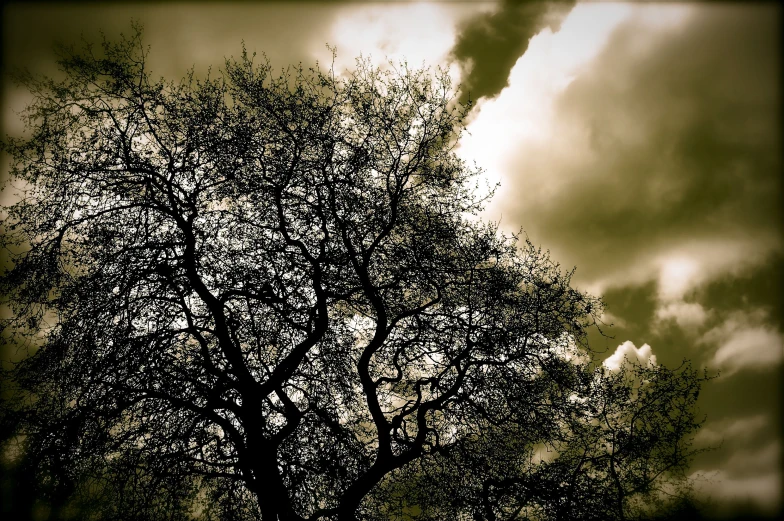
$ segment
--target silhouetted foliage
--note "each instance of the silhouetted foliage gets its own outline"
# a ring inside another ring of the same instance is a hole
[[[12,160],[11,181],[24,195],[8,209],[3,247],[14,253],[1,285],[14,313],[4,324],[4,343],[29,350],[5,375],[3,422],[17,446],[16,466],[31,474],[53,518],[330,520],[381,519],[632,519],[663,491],[673,493],[692,452],[688,440],[697,427],[693,407],[703,378],[686,364],[676,370],[631,364],[618,372],[595,366],[585,335],[602,313],[600,301],[570,287],[570,277],[542,251],[476,219],[481,204],[471,184],[478,174],[454,154],[466,112],[454,99],[447,75],[399,68],[379,69],[362,60],[349,76],[296,67],[276,77],[268,63],[243,53],[218,75],[198,80],[192,73],[179,83],[151,80],[138,30],[132,37],[94,49],[66,50],[59,59],[65,79],[22,78],[35,98],[24,115],[29,133],[4,145]]]

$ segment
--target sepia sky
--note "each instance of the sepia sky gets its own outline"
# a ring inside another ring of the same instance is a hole
[[[698,403],[707,420],[696,441],[699,446],[722,446],[699,457],[692,468],[702,497],[712,498],[725,514],[735,508],[753,508],[772,515],[782,504],[782,295],[784,243],[782,212],[780,4],[765,3],[453,2],[187,3],[5,3],[2,11],[3,67],[26,67],[39,72],[54,71],[53,43],[98,39],[101,28],[110,38],[129,31],[131,18],[144,24],[153,74],[179,78],[192,66],[199,75],[221,67],[224,57],[240,55],[243,40],[249,51],[265,52],[276,68],[295,63],[332,62],[327,44],[337,49],[336,70],[349,69],[360,52],[377,63],[406,59],[410,65],[444,66],[475,104],[458,154],[482,167],[488,183],[502,183],[484,215],[508,232],[522,231],[568,269],[576,265],[576,285],[605,297],[610,338],[595,337],[592,344],[602,357],[655,356],[658,363],[677,365],[684,357],[721,375],[706,386]],[[5,78],[3,82],[1,125],[6,134],[21,131],[15,113],[28,99]]]

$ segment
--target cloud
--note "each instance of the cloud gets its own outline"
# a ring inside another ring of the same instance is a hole
[[[722,323],[706,332],[700,339],[699,343],[709,345],[718,346],[709,364],[723,371],[726,376],[743,369],[766,370],[775,368],[784,358],[784,335],[773,326],[767,323],[768,318],[766,313],[762,310],[737,311],[729,315]]]
[[[780,251],[779,238],[771,234],[766,237],[762,234],[755,235],[751,230],[746,237],[726,235],[722,237],[708,240],[696,238],[690,242],[663,248],[663,252],[646,262],[642,260],[633,267],[641,273],[641,279],[646,279],[646,273],[656,273],[657,290],[656,294],[657,306],[654,315],[653,327],[675,324],[688,333],[694,333],[716,313],[699,302],[694,302],[696,290],[714,281],[724,278],[739,277],[763,265],[775,252]],[[604,285],[611,285],[613,281],[607,280]]]
[[[714,356],[713,363],[720,367],[727,367],[731,372],[746,367],[761,369],[768,368],[779,363],[782,358],[782,351],[784,344],[780,333],[771,328],[765,327],[752,327],[736,331],[723,343]]]
[[[489,219],[502,219],[502,228],[513,232],[522,227],[532,240],[546,245],[563,265],[577,265],[577,284],[599,291],[657,281],[663,309],[669,302],[683,302],[690,291],[726,276],[737,276],[764,264],[782,253],[779,100],[779,19],[776,6],[692,5],[621,6],[594,4],[576,6],[556,35],[544,32],[532,39],[527,54],[516,63],[509,77],[509,85],[496,99],[487,101],[470,126],[465,158],[472,156],[503,184],[488,212]],[[561,77],[534,77],[528,64],[547,62],[558,42],[575,41],[580,28],[570,22],[583,12],[602,14],[582,21],[582,25],[614,17],[607,43]]]
[[[652,354],[652,348],[647,344],[643,344],[640,348],[636,348],[635,344],[630,341],[626,341],[617,347],[615,353],[603,361],[603,366],[613,371],[619,370],[630,362],[637,362],[643,365],[656,365],[657,361],[656,356]]]
[[[702,497],[721,501],[722,504],[752,502],[765,511],[771,513],[778,511],[781,506],[782,475],[780,467],[781,445],[777,439],[764,445],[751,447],[744,450],[737,451],[724,462],[721,469],[713,470],[697,470],[689,476],[694,480],[695,490]]]
[[[764,445],[760,446],[751,447],[745,450],[735,452],[727,461],[723,468],[728,472],[738,476],[756,473],[761,470],[772,469],[777,469],[781,454],[781,444],[779,440],[774,440]]]
[[[475,16],[478,6],[464,4],[456,5],[433,3],[405,3],[392,5],[386,4],[351,5],[344,8],[330,30],[327,42],[337,48],[336,70],[354,69],[355,58],[361,54],[372,59],[376,65],[385,65],[389,59],[394,62],[407,61],[412,67],[433,66],[445,63],[456,38],[458,24],[470,16]],[[327,52],[321,52],[322,61],[331,59]],[[452,74],[455,80],[459,74],[456,69]]]
[[[694,302],[674,301],[676,302],[670,302],[657,309],[655,315],[655,319],[660,322],[673,321],[683,329],[693,329],[704,324],[709,314],[701,304]]]
[[[144,25],[144,43],[150,46],[151,51],[146,64],[154,77],[164,77],[175,81],[182,78],[192,66],[197,75],[205,75],[210,67],[215,71],[223,66],[226,57],[239,56],[244,42],[249,52],[266,53],[274,68],[284,68],[291,64],[314,62],[313,49],[323,50],[329,39],[329,31],[342,6],[314,3],[306,7],[297,3],[200,3],[193,5],[177,2],[149,2],[135,5],[130,3],[82,3],[63,2],[50,4],[30,3],[5,4],[3,8],[3,59],[6,70],[22,67],[29,68],[32,72],[58,76],[54,46],[58,42],[80,46],[80,37],[97,44],[102,30],[110,40],[118,39],[120,33],[130,34],[132,19]],[[14,85],[6,74],[2,82],[2,130],[18,136],[23,129],[15,112],[24,108],[32,100],[26,89]]]
[[[611,326],[624,328],[628,327],[627,321],[620,317],[606,310],[602,312],[601,321],[605,324],[611,325]]]
[[[31,66],[34,70],[50,73],[54,64],[52,44],[56,41],[78,43],[82,33],[89,41],[100,42],[99,32],[103,30],[110,39],[115,39],[120,32],[129,33],[131,20],[139,20],[145,27],[145,43],[151,45],[150,66],[155,74],[177,79],[195,64],[198,73],[206,72],[207,67],[221,67],[225,57],[240,55],[242,40],[250,51],[266,52],[277,68],[308,59],[312,48],[323,49],[334,19],[341,13],[341,6],[315,3],[304,9],[302,5],[278,3],[201,3],[195,6],[178,3],[150,3],[143,5],[109,3],[89,5],[65,3],[47,5],[18,3],[4,8],[4,55],[8,65]]]
[[[512,205],[515,212],[521,206],[549,196],[557,190],[561,183],[550,168],[552,147],[566,137],[557,135],[553,127],[558,123],[554,113],[555,101],[574,78],[603,48],[613,27],[629,16],[630,8],[629,4],[609,4],[578,4],[563,22],[557,34],[546,28],[531,39],[526,54],[517,61],[508,77],[509,87],[494,99],[480,99],[472,115],[468,133],[461,138],[459,153],[467,162],[476,161],[485,171],[485,175],[491,184],[502,182],[502,192],[493,199],[486,217],[494,221]],[[513,161],[522,151],[527,151],[526,159],[542,167],[519,171]],[[507,219],[502,224],[511,225],[512,231],[517,231],[518,223]]]
[[[698,495],[705,499],[720,501],[722,508],[726,508],[727,503],[734,503],[739,504],[751,501],[766,513],[773,514],[779,511],[781,504],[781,494],[782,478],[779,470],[769,470],[752,475],[734,477],[725,470],[718,470],[710,471],[698,470],[689,476],[694,483],[694,488]]]
[[[700,264],[693,259],[686,257],[675,257],[668,259],[662,264],[659,277],[659,288],[660,296],[664,299],[680,298],[694,283],[695,279],[700,275]]]
[[[517,0],[503,0],[498,10],[475,17],[463,25],[452,50],[452,55],[460,64],[464,72],[460,99],[465,102],[469,96],[475,101],[484,97],[495,97],[508,83],[508,76],[518,59],[523,56],[528,48],[530,39],[545,28],[556,30],[563,18],[574,4],[574,0],[553,2]]]
[[[727,442],[734,444],[744,443],[754,438],[764,427],[768,426],[770,422],[768,416],[761,414],[740,418],[729,418],[709,423],[700,428],[695,438],[695,443],[701,446],[716,446],[722,443]]]

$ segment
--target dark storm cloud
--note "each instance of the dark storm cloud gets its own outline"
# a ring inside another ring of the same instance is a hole
[[[53,49],[56,42],[78,45],[82,36],[89,42],[99,43],[101,31],[111,40],[116,40],[121,32],[130,33],[132,20],[144,25],[144,43],[151,46],[149,65],[154,75],[176,80],[192,67],[201,75],[210,67],[221,68],[225,57],[239,56],[243,40],[249,52],[266,53],[276,68],[313,60],[313,49],[323,49],[328,40],[333,21],[346,7],[337,3],[188,3],[182,2],[160,3],[66,3],[61,4],[51,3],[9,3],[3,7],[2,28],[3,64],[6,72],[17,67],[26,67],[35,72],[51,74],[56,70]],[[6,96],[14,96],[6,75],[3,80]],[[3,99],[4,107],[18,106],[17,99]]]
[[[556,102],[553,141],[546,147],[522,147],[507,165],[510,179],[504,188],[503,215],[558,252],[563,263],[575,264],[588,279],[610,278],[676,245],[697,249],[700,239],[715,245],[712,262],[725,254],[743,258],[742,253],[722,250],[721,245],[731,239],[754,245],[748,258],[777,249],[781,230],[781,163],[779,39],[780,25],[777,6],[702,6],[684,25],[656,32],[634,17],[611,36],[603,52],[573,81]],[[545,181],[554,187],[545,197],[532,180]]]
[[[34,67],[51,61],[53,42],[78,43],[82,34],[90,41],[97,42],[102,31],[111,39],[116,39],[120,32],[130,32],[130,22],[137,19],[145,28],[145,42],[152,46],[152,55],[161,74],[178,73],[194,65],[198,68],[221,65],[224,57],[239,54],[243,39],[251,51],[265,52],[281,66],[309,58],[312,46],[323,47],[332,22],[343,6],[331,3],[200,3],[173,2],[169,3],[123,3],[109,4],[81,3],[13,3],[3,8],[3,55],[7,65],[27,65]]]
[[[555,100],[552,132],[545,143],[521,144],[506,164],[501,210],[510,228],[522,226],[534,241],[552,249],[554,258],[569,266],[576,265],[580,281],[604,281],[608,311],[620,319],[611,340],[597,338],[594,345],[610,354],[621,342],[649,343],[659,362],[673,367],[686,357],[715,371],[718,352],[727,351],[734,333],[737,358],[729,360],[722,377],[706,385],[700,398],[700,412],[706,414],[714,431],[752,416],[766,419],[747,446],[730,439],[720,449],[701,455],[693,468],[708,476],[706,492],[724,509],[729,502],[748,500],[772,511],[781,504],[779,458],[767,449],[781,447],[781,362],[753,363],[764,354],[753,338],[781,338],[782,209],[780,5],[698,5],[683,23],[653,29],[642,14],[630,18],[612,34],[603,50]],[[656,323],[656,312],[672,302],[662,300],[657,260],[674,254],[692,258],[698,267],[688,275],[689,290],[672,301],[680,306],[698,305],[706,313],[705,321],[689,331],[675,324]],[[756,467],[756,455],[772,462],[766,467]],[[704,471],[719,471],[713,480]]]
[[[469,20],[459,32],[452,53],[459,63],[463,72],[461,91],[461,101],[465,102],[469,97],[475,101],[483,97],[494,97],[507,85],[509,74],[516,61],[526,52],[530,39],[548,26],[554,31],[575,3],[574,1],[503,0],[498,10]]]

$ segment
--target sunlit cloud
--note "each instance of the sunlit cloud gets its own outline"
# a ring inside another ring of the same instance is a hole
[[[694,302],[674,301],[676,302],[670,302],[657,309],[655,315],[655,319],[660,322],[673,321],[682,329],[693,329],[704,324],[708,317],[708,312],[701,304]]]
[[[659,277],[659,288],[660,298],[667,300],[677,298],[681,298],[685,292],[693,286],[697,280],[698,275],[703,271],[695,260],[687,257],[674,257],[666,260],[662,265]]]
[[[625,365],[631,362],[636,362],[645,365],[657,365],[656,356],[652,353],[652,349],[648,344],[644,344],[638,349],[632,341],[626,341],[618,346],[615,351],[611,356],[604,360],[603,366],[612,371],[620,370]]]
[[[740,311],[733,313],[719,325],[709,330],[701,337],[699,343],[716,347],[716,349],[709,365],[724,371],[725,377],[743,369],[764,370],[775,369],[784,357],[784,335],[776,328],[768,322],[767,314],[761,310],[755,310],[750,312]]]
[[[469,133],[461,140],[459,154],[465,159],[481,165],[490,184],[501,183],[502,191],[491,203],[485,213],[490,220],[499,220],[504,212],[501,207],[505,194],[514,193],[515,205],[525,205],[530,199],[545,200],[559,188],[559,180],[552,175],[558,170],[530,169],[522,173],[510,170],[509,160],[517,155],[521,149],[531,150],[529,160],[536,161],[537,156],[549,161],[549,154],[538,154],[537,146],[549,149],[554,143],[554,102],[584,66],[600,52],[613,28],[629,16],[632,8],[625,4],[582,4],[576,6],[561,24],[556,33],[548,26],[531,38],[525,54],[518,58],[508,77],[508,84],[497,97],[480,99],[468,128]],[[501,219],[502,227],[509,231],[517,231],[517,223],[507,218]]]
[[[461,90],[461,97],[464,101],[495,97],[508,84],[509,72],[521,56],[526,54],[531,38],[543,30],[556,31],[562,19],[571,10],[575,0],[556,2],[523,2],[516,0],[500,0],[491,11],[475,17],[461,25],[459,35],[451,54],[458,62],[463,73],[464,80]]]
[[[153,71],[177,79],[191,65],[201,71],[239,53],[243,39],[249,51],[267,52],[275,68],[318,59],[323,67],[333,59],[325,44],[337,47],[336,70],[351,69],[360,53],[378,65],[406,60],[412,68],[424,65],[448,67],[455,84],[481,94],[459,148],[460,157],[485,169],[487,184],[502,183],[483,217],[500,223],[506,233],[522,229],[567,268],[577,265],[576,285],[597,295],[614,290],[643,312],[626,314],[624,307],[608,308],[602,319],[624,329],[622,338],[652,338],[661,363],[688,355],[721,372],[724,389],[751,379],[772,381],[784,358],[784,337],[775,307],[768,313],[750,304],[742,311],[708,293],[723,283],[738,297],[734,283],[741,277],[755,276],[782,258],[780,128],[780,17],[767,6],[686,4],[582,2],[546,20],[542,6],[531,7],[529,24],[507,27],[523,45],[489,76],[476,66],[477,49],[454,53],[466,30],[514,7],[512,2],[317,3],[305,9],[280,3],[187,6],[183,4],[147,5],[141,10],[125,6],[17,6],[8,10],[6,42],[16,50],[11,60],[45,72],[51,70],[50,33],[74,42],[83,29],[91,40],[99,27],[111,35],[127,29],[131,15],[146,24]],[[773,511],[781,502],[780,445],[768,443],[776,415],[725,417],[728,405],[720,404],[707,412],[709,421],[697,436],[697,447],[724,444],[719,470],[700,470],[701,494],[722,501],[752,501]],[[623,341],[602,364],[615,372],[630,360],[645,364],[658,363],[650,345]],[[9,107],[22,108],[25,94],[5,84],[3,126],[6,133],[19,134],[19,120]],[[0,194],[0,203],[11,197],[8,189]],[[41,34],[30,39],[30,26]]]
[[[442,66],[447,63],[447,56],[455,41],[458,22],[474,13],[478,8],[467,5],[456,7],[439,3],[412,3],[398,4],[373,4],[347,6],[341,16],[337,18],[331,28],[328,40],[329,45],[336,48],[337,54],[335,64],[337,71],[352,70],[355,65],[355,59],[360,55],[371,60],[376,65],[384,66],[390,61],[395,64],[405,61],[413,68]],[[332,60],[327,48],[313,52],[324,61]],[[459,80],[459,69],[455,66],[449,70],[453,80]]]
[[[509,85],[495,98],[481,102],[460,151],[464,158],[476,160],[501,187],[485,214],[508,232],[523,229],[534,242],[545,244],[564,265],[578,267],[577,280],[584,288],[598,292],[656,281],[663,307],[672,302],[688,302],[685,294],[722,277],[743,275],[769,261],[783,250],[777,217],[780,186],[774,175],[779,156],[773,153],[778,123],[771,110],[778,96],[770,67],[776,53],[750,37],[767,42],[774,29],[759,30],[764,13],[725,8],[695,14],[695,6],[672,5],[592,4],[578,4],[555,34],[547,29],[532,38],[526,54],[518,60],[509,77]],[[694,325],[697,316],[694,312],[685,321]],[[739,63],[745,68],[742,75],[736,71]],[[715,34],[724,35],[718,45]],[[731,50],[734,62],[726,61]]]
[[[677,324],[681,329],[692,331],[705,324],[711,313],[702,303],[689,301],[688,294],[705,285],[724,278],[741,276],[759,267],[781,251],[781,240],[770,232],[767,236],[764,232],[755,236],[751,233],[744,237],[727,236],[705,240],[692,240],[677,246],[670,252],[663,254],[651,263],[641,263],[636,266],[639,271],[638,277],[643,280],[653,277],[656,272],[658,307],[654,315],[657,325],[668,322]]]
[[[622,318],[606,310],[605,310],[601,317],[601,321],[605,324],[611,325],[615,327],[628,327],[628,323]]]
[[[755,326],[734,331],[718,349],[713,358],[713,364],[721,368],[725,368],[730,372],[734,372],[742,368],[769,369],[779,363],[782,358],[782,350],[784,345],[781,333],[769,327],[761,326]]]

